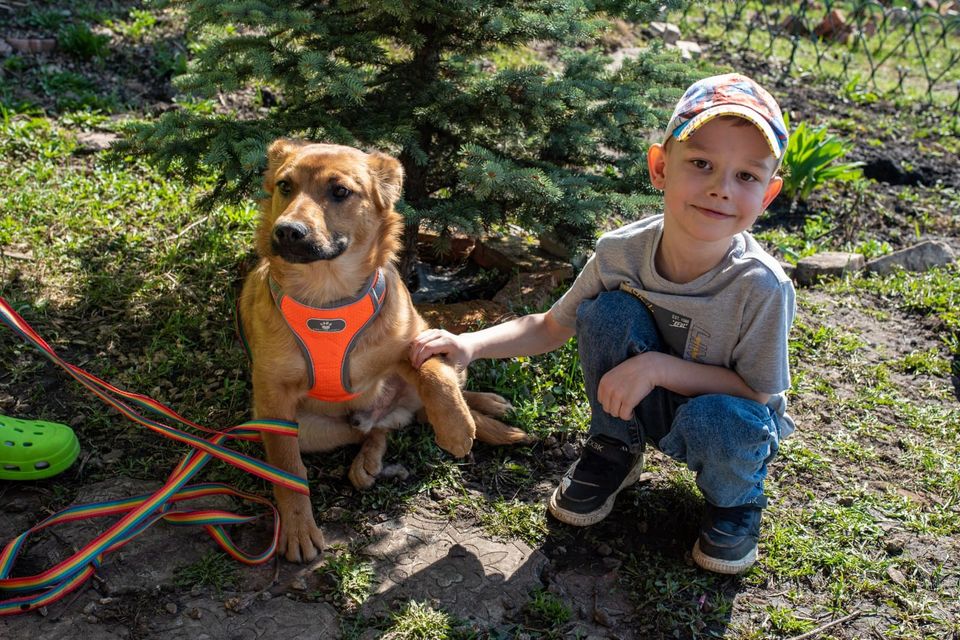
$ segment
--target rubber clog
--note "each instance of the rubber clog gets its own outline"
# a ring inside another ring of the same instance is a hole
[[[51,477],[64,471],[72,465],[79,455],[80,447],[77,437],[71,428],[66,425],[38,420],[23,420],[0,415],[0,480],[36,480]]]

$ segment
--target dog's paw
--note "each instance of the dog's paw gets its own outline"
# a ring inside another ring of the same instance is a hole
[[[469,433],[465,434],[461,433],[437,433],[436,438],[437,445],[455,457],[464,457],[471,451],[474,439]]]
[[[476,392],[467,400],[470,407],[494,418],[502,418],[508,414],[513,408],[512,404],[503,397],[495,393],[481,392]]]
[[[323,534],[311,515],[305,516],[301,515],[297,517],[287,517],[281,519],[282,526],[278,550],[288,561],[298,563],[313,561],[325,545]]]
[[[380,457],[368,456],[362,451],[354,460],[348,473],[348,477],[355,488],[362,490],[371,488],[375,483],[382,469],[382,462]]]

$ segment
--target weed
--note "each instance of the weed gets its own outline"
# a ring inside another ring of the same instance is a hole
[[[237,564],[223,552],[209,552],[195,563],[177,569],[174,574],[174,582],[178,587],[189,589],[195,587],[213,587],[219,595],[225,587],[235,587],[240,579],[237,570]]]
[[[545,589],[538,589],[533,592],[525,607],[525,611],[532,620],[540,625],[546,625],[548,629],[557,629],[570,620],[572,613],[569,607],[558,597]]]
[[[824,184],[835,181],[844,182],[860,179],[862,162],[852,162],[844,163],[839,161],[850,151],[851,145],[828,133],[826,126],[821,126],[814,129],[807,127],[806,123],[800,123],[791,134],[783,158],[784,177],[783,194],[794,203],[805,201],[815,189],[821,188]]]
[[[83,60],[101,59],[105,57],[109,50],[110,37],[105,35],[95,34],[85,23],[75,23],[63,27],[59,34],[58,41],[61,48],[72,55]]]
[[[330,557],[327,561],[318,571],[331,577],[334,583],[334,595],[343,608],[353,609],[362,604],[371,593],[375,585],[375,575],[371,563],[355,555],[349,551],[341,551]]]
[[[435,609],[427,604],[411,600],[399,611],[392,615],[392,627],[381,637],[392,640],[446,640],[451,637],[454,627],[454,620],[449,614]]]
[[[519,539],[534,547],[543,542],[548,532],[544,505],[539,503],[531,504],[520,502],[516,500],[508,501],[498,499],[478,511],[478,516],[481,524],[487,533],[494,536]]]

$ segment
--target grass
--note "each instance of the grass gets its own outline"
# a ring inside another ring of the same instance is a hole
[[[934,638],[958,633],[955,541],[960,533],[960,416],[949,380],[960,354],[960,271],[954,267],[882,277],[855,275],[799,292],[800,313],[791,339],[794,405],[800,429],[782,447],[767,486],[773,502],[764,519],[759,566],[738,579],[709,575],[692,566],[687,557],[703,504],[690,471],[659,456],[650,459],[655,480],[620,494],[616,516],[586,532],[559,528],[544,515],[544,490],[569,461],[549,459],[545,444],[515,448],[477,447],[470,459],[454,460],[435,447],[429,428],[410,429],[391,437],[388,462],[403,464],[411,477],[378,483],[371,491],[354,493],[345,477],[355,449],[306,457],[320,523],[365,531],[380,519],[421,508],[476,523],[487,535],[549,550],[557,545],[593,547],[618,537],[616,586],[628,595],[641,637],[787,638],[810,631],[831,618],[860,610],[863,625],[830,632],[836,637]],[[0,292],[67,358],[125,388],[149,394],[207,426],[235,425],[250,416],[246,360],[233,334],[232,314],[242,262],[248,257],[257,213],[252,203],[197,212],[195,204],[210,184],[188,186],[161,175],[132,157],[109,163],[103,156],[78,154],[77,133],[120,125],[109,115],[125,105],[83,72],[34,68],[26,57],[10,56],[0,62],[9,73],[0,88]],[[21,343],[4,337],[0,339],[0,390],[24,403],[32,417],[74,421],[84,449],[93,454],[81,474],[50,483],[51,500],[66,505],[81,485],[120,475],[152,480],[167,474],[185,450],[118,419]],[[428,638],[561,637],[582,606],[545,589],[533,592],[509,631],[477,630],[429,601],[403,601],[387,620],[365,620],[357,613],[375,587],[371,565],[359,549],[333,551],[319,571],[345,622],[389,638]],[[473,364],[470,385],[504,394],[517,407],[510,421],[533,434],[576,443],[589,423],[575,340],[549,355]],[[852,248],[874,256],[890,251],[890,246],[844,229],[872,223],[858,217],[849,193],[836,209],[825,207],[793,230],[774,225],[757,235],[792,261],[821,249]],[[177,571],[177,588],[234,588],[241,570],[223,554],[213,553]],[[95,26],[111,20],[122,38],[148,43],[156,11],[95,13],[94,3],[78,4],[74,17]],[[900,116],[881,115],[867,125],[847,114],[833,123],[846,136],[897,136]],[[4,98],[12,82],[23,82],[58,98],[59,116]],[[908,321],[918,345],[894,353],[865,327]],[[949,121],[920,127],[915,135],[940,154],[960,151]],[[269,496],[265,484],[225,465],[213,464],[202,475]],[[60,8],[30,10],[37,27],[59,26]],[[909,188],[898,196],[904,207],[931,196],[929,189]],[[529,51],[506,51],[498,65],[526,64]],[[956,190],[946,185],[937,194],[955,216]],[[918,218],[907,236],[921,236],[938,221]],[[183,100],[185,108],[212,113],[214,102]],[[847,87],[850,100],[869,101],[866,87]],[[258,444],[240,444],[238,449],[260,456]],[[864,208],[874,211],[867,182]],[[169,65],[183,64],[172,48]]]
[[[195,587],[213,587],[218,595],[227,587],[235,588],[239,581],[238,565],[228,556],[220,552],[210,552],[195,563],[177,569],[174,574],[175,586],[186,589],[191,589]]]

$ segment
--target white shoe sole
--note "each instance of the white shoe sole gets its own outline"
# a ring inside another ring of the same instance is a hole
[[[698,538],[693,549],[692,556],[695,563],[702,568],[709,571],[722,574],[733,575],[741,573],[747,570],[756,562],[758,555],[756,547],[742,559],[735,561],[728,561],[715,558],[706,555],[700,550]]]
[[[575,526],[589,526],[601,521],[608,516],[612,510],[616,497],[621,491],[637,482],[642,474],[643,470],[644,457],[642,453],[634,466],[624,479],[620,486],[616,489],[598,509],[592,512],[583,514],[565,510],[558,505],[557,499],[562,483],[557,486],[548,501],[548,510],[558,520],[564,523]],[[570,468],[564,476],[572,475],[578,459]]]

